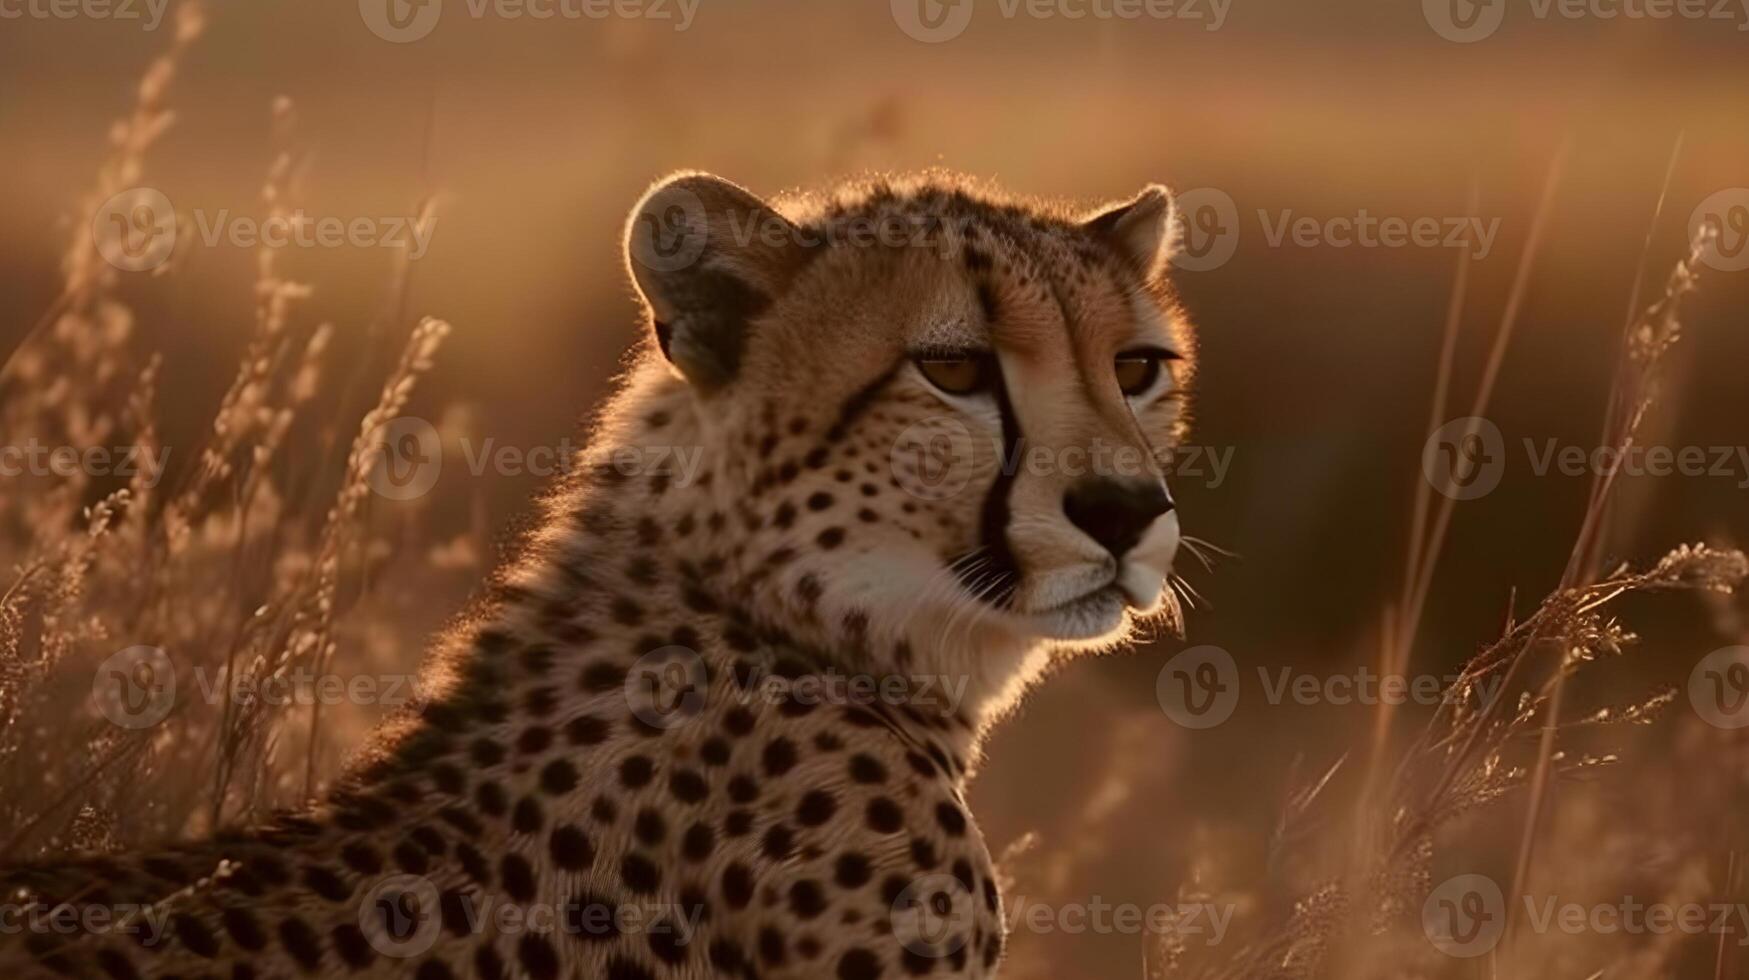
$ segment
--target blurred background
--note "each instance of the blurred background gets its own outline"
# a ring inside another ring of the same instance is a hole
[[[128,345],[163,355],[157,409],[173,472],[188,465],[256,325],[257,250],[188,236],[189,221],[260,215],[269,168],[289,153],[294,204],[312,216],[386,223],[434,209],[428,249],[416,258],[359,244],[278,249],[278,271],[313,288],[290,315],[298,330],[331,323],[330,371],[315,391],[341,436],[277,461],[279,480],[333,489],[345,463],[344,441],[373,396],[344,379],[387,373],[417,316],[442,316],[454,329],[406,409],[477,445],[556,446],[605,393],[637,331],[619,253],[624,213],[651,181],[676,168],[705,168],[769,195],[867,172],[945,166],[1027,193],[1097,204],[1163,181],[1193,201],[1191,246],[1216,256],[1175,273],[1201,347],[1191,443],[1226,458],[1225,472],[1181,475],[1174,488],[1188,531],[1232,553],[1209,569],[1180,569],[1204,598],[1182,637],[1067,666],[998,731],[972,801],[995,851],[1015,845],[1013,889],[1037,902],[1158,902],[1195,887],[1222,892],[1271,872],[1271,835],[1288,797],[1368,738],[1375,715],[1360,705],[1267,705],[1257,668],[1339,676],[1376,660],[1384,607],[1400,590],[1443,327],[1461,250],[1443,239],[1471,208],[1490,238],[1473,251],[1449,417],[1466,415],[1556,159],[1546,230],[1487,416],[1502,434],[1508,465],[1496,490],[1458,505],[1410,671],[1444,677],[1557,584],[1583,515],[1590,477],[1537,471],[1526,445],[1596,447],[1636,278],[1643,306],[1656,298],[1701,220],[1720,224],[1646,434],[1659,446],[1726,448],[1729,464],[1713,475],[1629,477],[1604,547],[1609,559],[1649,563],[1680,542],[1749,539],[1749,420],[1748,275],[1749,181],[1749,9],[1657,18],[1508,0],[1179,1],[1171,16],[1101,17],[1125,4],[762,0],[627,3],[614,15],[536,18],[523,5],[228,0],[209,4],[161,99],[175,118],[122,184],[159,191],[185,220],[171,275],[120,274],[112,289],[136,313]],[[151,62],[173,45],[177,13],[139,0],[137,20],[0,2],[0,342],[15,352],[62,295],[69,241],[79,246],[115,121],[130,115]],[[406,663],[462,604],[545,478],[449,465],[414,521],[436,572],[371,600],[372,649]],[[1603,672],[1596,698],[1641,698],[1662,683],[1685,689],[1696,662],[1727,643],[1698,602],[1678,595],[1628,607],[1644,648]],[[1656,821],[1681,801],[1635,777],[1699,722],[1680,695],[1662,729],[1632,735],[1630,768],[1555,794],[1557,809],[1585,801],[1625,821],[1609,861],[1657,870],[1628,838],[1677,834]],[[1247,681],[1234,718],[1209,730],[1187,731],[1161,709],[1155,682],[1168,657],[1203,643],[1228,651]],[[1152,954],[1149,936],[1021,931],[1010,946],[1015,976],[1139,977]],[[1435,222],[1438,242],[1348,244],[1340,223],[1369,216]],[[1597,970],[1610,961],[1580,945],[1561,966]],[[1491,812],[1515,844],[1521,801]],[[324,773],[339,765],[356,729],[320,756]],[[1663,975],[1712,976],[1710,954]]]

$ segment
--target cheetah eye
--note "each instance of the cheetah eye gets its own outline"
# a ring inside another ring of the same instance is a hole
[[[1144,349],[1122,353],[1114,360],[1114,372],[1121,391],[1127,397],[1139,396],[1152,388],[1158,382],[1164,362],[1183,359],[1180,354],[1163,349]]]
[[[944,392],[955,395],[969,395],[985,390],[990,386],[992,365],[988,356],[970,353],[948,355],[926,354],[915,357],[914,362],[925,378],[932,384]]]

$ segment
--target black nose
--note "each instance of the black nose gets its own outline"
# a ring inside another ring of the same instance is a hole
[[[1064,501],[1064,511],[1072,523],[1102,545],[1115,557],[1121,557],[1138,543],[1153,522],[1173,509],[1173,501],[1160,481],[1122,481],[1106,478],[1098,478],[1079,482],[1066,493]]]

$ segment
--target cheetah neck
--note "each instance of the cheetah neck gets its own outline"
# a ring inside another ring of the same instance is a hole
[[[548,516],[520,560],[502,573],[489,608],[461,635],[449,660],[461,677],[491,673],[475,661],[507,637],[542,658],[612,637],[637,659],[692,651],[715,663],[751,664],[758,682],[787,687],[798,663],[807,665],[806,680],[786,689],[818,698],[821,703],[872,708],[930,735],[959,759],[975,761],[983,733],[1045,668],[1049,654],[1036,644],[992,630],[976,630],[924,609],[884,616],[878,601],[859,602],[831,587],[856,556],[809,553],[804,542],[776,532],[758,504],[759,466],[742,447],[724,447],[723,431],[747,425],[745,419],[709,417],[698,410],[689,391],[660,367],[645,367],[607,410],[569,485],[547,502]]]

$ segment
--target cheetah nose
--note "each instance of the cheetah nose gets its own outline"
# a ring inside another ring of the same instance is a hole
[[[1164,484],[1159,481],[1123,481],[1107,478],[1095,478],[1075,484],[1064,496],[1064,512],[1073,524],[1103,546],[1116,558],[1120,558],[1138,543],[1154,521],[1173,510],[1173,502]]]

